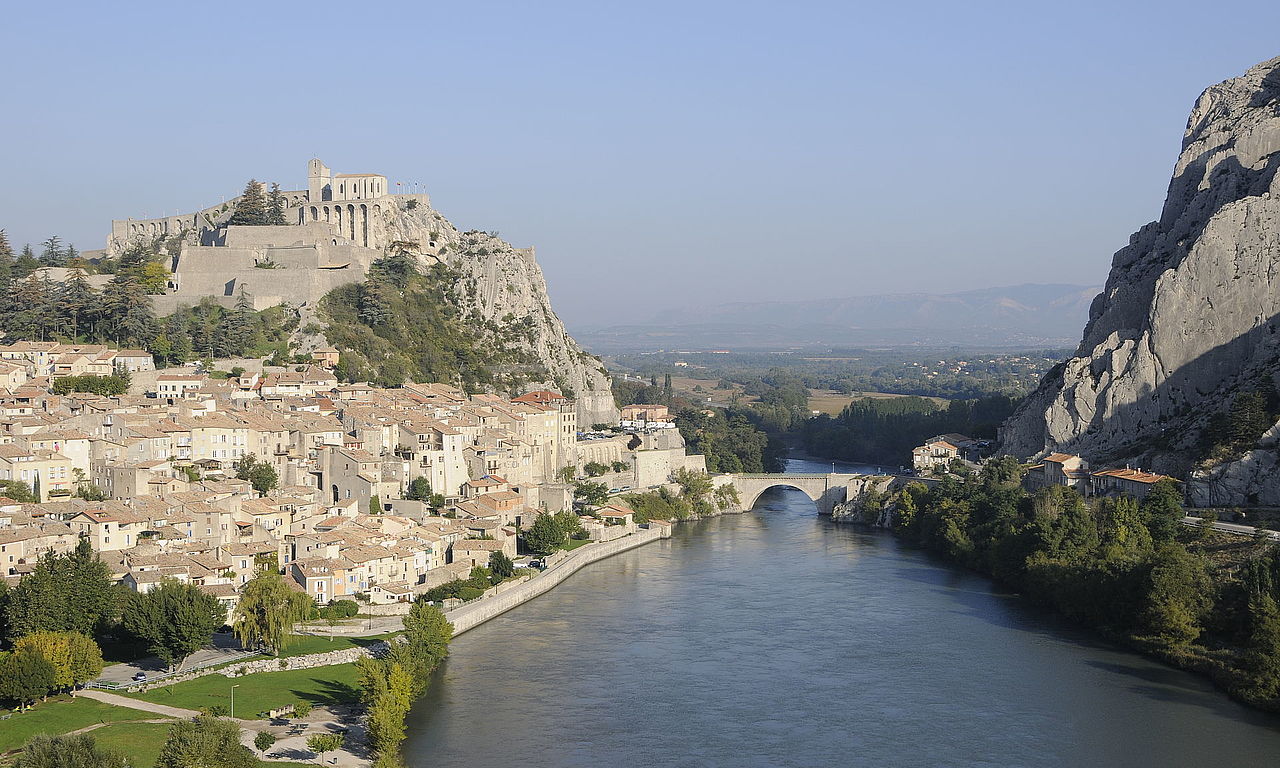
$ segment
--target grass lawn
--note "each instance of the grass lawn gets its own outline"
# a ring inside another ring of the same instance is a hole
[[[100,746],[129,757],[131,768],[153,768],[162,746],[167,736],[169,726],[165,724],[135,723],[123,723],[97,729],[90,732]],[[272,766],[276,768],[300,768],[305,765],[315,765],[290,762],[262,761],[261,766]]]
[[[563,548],[567,551],[571,551],[592,542],[588,539],[570,539]]]
[[[282,657],[292,657],[341,650],[356,647],[366,647],[387,639],[398,633],[387,633],[379,635],[363,637],[349,637],[341,636],[327,637],[311,635],[293,635],[285,646]],[[319,627],[325,626],[320,623]]]
[[[20,748],[30,737],[39,733],[59,734],[79,729],[96,723],[126,720],[153,719],[160,716],[128,708],[109,705],[91,699],[63,697],[45,702],[24,712],[13,712],[11,719],[0,721],[0,754]]]
[[[131,768],[152,768],[167,737],[169,725],[156,723],[121,723],[100,728],[90,732],[97,744],[116,753],[128,756]],[[149,713],[139,713],[146,718]]]
[[[214,674],[136,694],[127,694],[131,697],[155,703],[196,710],[219,705],[230,708],[231,685],[239,686],[235,692],[236,716],[243,718],[253,718],[262,712],[291,704],[301,699],[317,704],[349,703],[358,699],[357,674],[353,663],[309,669],[258,673],[236,678]]]

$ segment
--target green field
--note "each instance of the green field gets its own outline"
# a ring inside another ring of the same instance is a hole
[[[301,699],[319,705],[354,702],[358,698],[357,673],[353,663],[309,669],[259,673],[236,678],[229,678],[216,674],[206,676],[141,693],[127,694],[133,698],[165,705],[196,710],[217,706],[230,707],[231,685],[238,686],[235,691],[236,715],[241,718],[254,718],[268,710],[289,705]]]
[[[129,758],[131,768],[152,768],[167,737],[169,725],[158,723],[121,723],[100,728],[90,732],[98,744],[104,748]],[[149,713],[138,713],[144,716]]]
[[[158,715],[128,708],[109,705],[91,699],[63,697],[44,702],[23,712],[13,712],[9,719],[0,721],[0,754],[20,748],[30,737],[39,733],[59,734],[80,729],[96,723],[158,718]],[[1,714],[10,714],[6,710]]]
[[[364,637],[350,637],[338,636],[328,637],[309,635],[291,635],[280,657],[293,657],[347,649],[357,647],[366,647],[387,639],[399,633],[388,633],[386,634]],[[324,627],[323,622],[319,626]]]
[[[91,734],[100,746],[129,757],[131,768],[153,768],[162,746],[167,736],[169,726],[165,724],[137,723],[123,723],[94,730]],[[300,768],[306,764],[290,762],[264,761],[260,765],[278,768]]]

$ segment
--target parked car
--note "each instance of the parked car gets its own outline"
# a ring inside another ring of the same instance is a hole
[[[145,672],[139,671],[132,678],[133,681],[138,682],[145,682],[147,679],[147,675]]]

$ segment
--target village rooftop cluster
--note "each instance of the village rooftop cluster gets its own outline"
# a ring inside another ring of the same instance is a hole
[[[121,582],[143,593],[168,578],[196,585],[234,609],[239,589],[262,567],[276,568],[319,603],[358,595],[372,604],[402,602],[489,563],[494,550],[515,558],[517,537],[540,513],[574,509],[574,481],[590,476],[617,496],[621,491],[662,486],[680,469],[705,470],[702,456],[686,456],[684,442],[663,406],[637,406],[624,413],[628,428],[581,430],[570,398],[542,389],[511,398],[488,394],[470,395],[445,384],[412,384],[392,389],[338,383],[321,351],[315,364],[216,378],[200,371],[157,372],[146,353],[23,341],[0,349],[0,489],[29,499],[0,498],[0,574],[14,584],[45,552],[65,553],[86,537]],[[630,511],[615,499],[581,517],[592,540],[609,540],[635,530]],[[52,393],[61,376],[113,374],[133,375],[131,394]],[[247,462],[262,469],[269,482],[240,479]]]

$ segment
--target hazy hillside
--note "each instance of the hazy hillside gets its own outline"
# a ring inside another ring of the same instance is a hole
[[[578,340],[596,350],[689,347],[767,348],[772,347],[844,345],[918,345],[959,344],[983,346],[1073,345],[1088,317],[1089,304],[1101,288],[1094,286],[1030,284],[946,294],[892,294],[809,301],[743,302],[686,308],[664,313],[646,323],[573,329]]]

